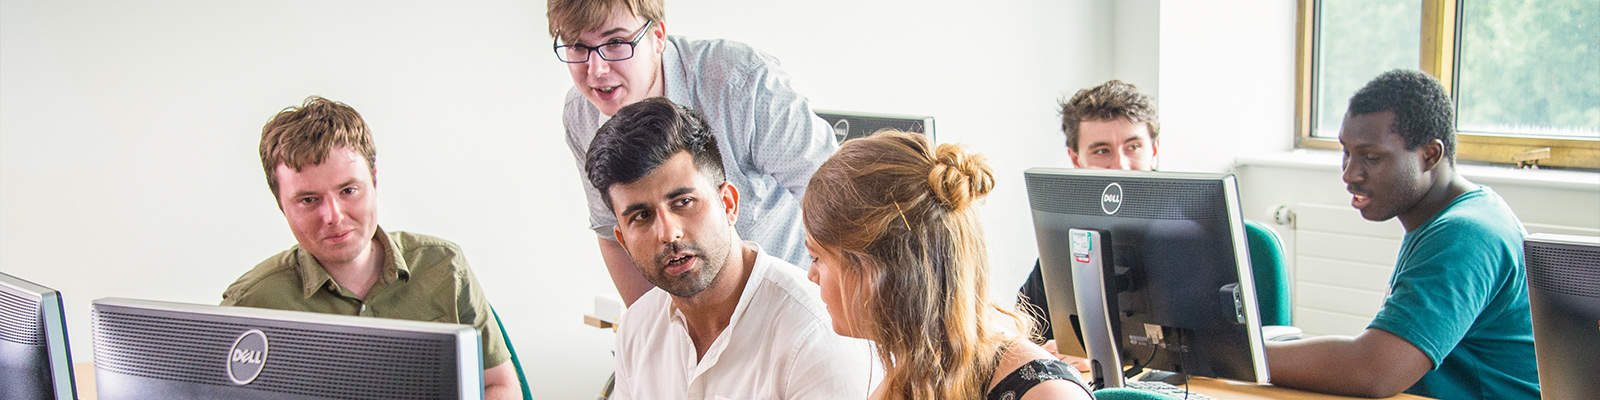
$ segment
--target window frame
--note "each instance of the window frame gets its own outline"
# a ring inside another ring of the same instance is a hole
[[[1600,169],[1600,140],[1582,139],[1562,139],[1510,136],[1478,132],[1466,132],[1457,130],[1456,160],[1518,165],[1515,158],[1519,153],[1548,148],[1548,157],[1537,161],[1540,166]],[[1454,104],[1460,44],[1457,35],[1461,26],[1459,17],[1460,0],[1417,0],[1422,2],[1419,69],[1437,78],[1451,96]],[[1297,11],[1296,66],[1296,148],[1341,150],[1337,139],[1312,137],[1313,101],[1317,89],[1315,80],[1316,56],[1320,21],[1316,11],[1321,0],[1300,0]]]

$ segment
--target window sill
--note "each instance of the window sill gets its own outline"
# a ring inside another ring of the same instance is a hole
[[[1491,185],[1509,184],[1593,192],[1600,192],[1600,171],[1571,169],[1518,169],[1507,165],[1457,161],[1457,167],[1470,181]],[[1341,153],[1337,151],[1310,149],[1296,149],[1290,151],[1241,156],[1236,159],[1235,168],[1246,166],[1259,166],[1302,169],[1333,172],[1337,173],[1341,168],[1340,161]]]

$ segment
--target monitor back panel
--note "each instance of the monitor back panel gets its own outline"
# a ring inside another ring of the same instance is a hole
[[[1562,237],[1558,235],[1532,235],[1526,239],[1524,248],[1528,288],[1539,380],[1543,397],[1548,399],[1591,398],[1600,392],[1600,326],[1600,240],[1592,237]]]
[[[934,118],[930,116],[922,116],[856,112],[832,110],[815,110],[816,114],[830,124],[837,143],[842,143],[848,140],[865,137],[884,129],[892,129],[923,134],[932,142],[936,142],[934,127]]]
[[[415,332],[374,328],[350,320],[391,321],[374,318],[360,318],[232,307],[191,306],[195,309],[167,309],[168,303],[103,299],[94,301],[92,316],[98,397],[109,400],[140,398],[190,399],[211,398],[256,399],[302,399],[325,398],[371,399],[455,399],[473,396],[472,390],[462,390],[460,374],[466,373],[481,394],[481,371],[478,367],[476,332],[463,325],[449,325],[472,333],[470,355],[451,331]],[[259,373],[246,384],[235,383],[241,378],[230,370],[230,363],[242,360],[259,362]],[[248,351],[236,351],[235,345],[247,331],[258,330],[267,338],[265,347]],[[331,316],[339,323],[317,322]],[[405,321],[413,324],[448,325]],[[228,313],[210,313],[209,308]]]
[[[69,354],[67,348],[64,323],[61,319],[61,304],[58,292],[5,274],[0,274],[0,399],[55,399],[59,393],[63,398],[73,396]],[[47,321],[46,313],[54,313],[54,321]],[[56,331],[53,336],[49,333],[52,322]]]
[[[1122,312],[1122,355],[1148,363],[1153,356],[1155,368],[1182,367],[1184,373],[1265,383],[1265,364],[1254,301],[1236,304],[1229,295],[1218,290],[1231,284],[1250,300],[1254,300],[1253,282],[1236,203],[1233,178],[1224,175],[1109,171],[1051,170],[1031,169],[1025,174],[1042,268],[1063,269],[1070,258],[1066,229],[1096,229],[1110,232],[1115,265],[1126,271],[1129,286],[1115,300]],[[1164,337],[1167,342],[1153,347],[1145,325],[1150,323],[1191,332],[1185,337]],[[1242,305],[1244,321],[1232,318]],[[1056,297],[1050,296],[1052,314],[1056,314]]]

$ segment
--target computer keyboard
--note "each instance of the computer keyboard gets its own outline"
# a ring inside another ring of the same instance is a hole
[[[1183,387],[1173,385],[1162,382],[1156,382],[1136,381],[1130,380],[1124,382],[1126,388],[1156,393],[1171,397],[1178,399],[1201,400],[1215,400],[1215,398],[1190,391],[1186,391]]]

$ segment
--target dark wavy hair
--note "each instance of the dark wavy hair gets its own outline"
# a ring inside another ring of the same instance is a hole
[[[589,147],[585,162],[587,178],[600,193],[607,206],[615,210],[609,194],[610,185],[635,182],[652,172],[677,153],[687,151],[692,157],[699,171],[708,176],[713,184],[725,182],[725,174],[718,145],[700,113],[661,97],[654,97],[623,107],[607,122],[599,128]]]

